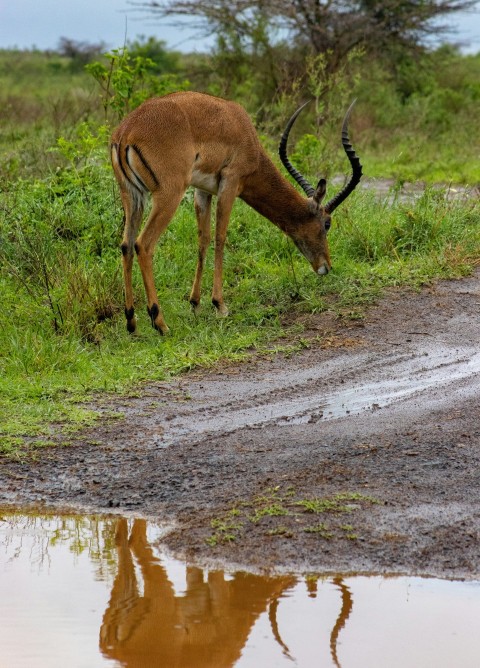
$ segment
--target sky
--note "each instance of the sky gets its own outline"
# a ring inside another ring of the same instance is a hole
[[[131,40],[141,34],[164,40],[169,48],[185,51],[207,50],[214,40],[200,40],[191,29],[181,29],[164,26],[147,18],[140,19],[138,14],[128,11],[131,7],[126,0],[0,0],[0,48],[18,47],[25,48],[53,49],[57,47],[60,36],[92,43],[104,42],[108,48],[115,48],[123,45],[126,36]],[[480,1],[477,13],[465,15],[452,15],[451,19],[452,25],[459,25],[458,39],[465,43],[464,51],[476,53],[480,51]]]
[[[138,12],[132,12],[132,6],[125,0],[0,0],[0,48],[18,47],[25,48],[53,49],[57,47],[60,37],[93,43],[104,42],[109,49],[122,46],[125,41],[125,33],[130,41],[139,35],[153,35],[166,41],[168,47],[184,51],[198,50],[198,39],[194,39],[194,32],[189,29],[178,30],[171,27],[162,26],[147,18],[140,19]],[[203,50],[209,48],[207,43]]]

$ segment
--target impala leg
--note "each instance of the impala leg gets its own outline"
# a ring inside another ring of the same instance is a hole
[[[215,255],[214,276],[212,296],[212,302],[217,309],[218,315],[224,317],[228,315],[228,309],[223,300],[223,260],[225,243],[230,216],[234,201],[237,194],[237,187],[226,186],[224,181],[219,190],[216,217],[215,242]]]
[[[184,188],[170,188],[167,195],[157,191],[152,194],[152,210],[145,226],[135,244],[135,248],[142,275],[147,298],[147,310],[152,322],[153,327],[159,331],[162,335],[167,333],[169,329],[164,319],[159,303],[153,277],[153,257],[156,244],[159,238],[170,222],[183,196]]]
[[[144,209],[143,202],[143,198],[134,196],[129,192],[121,192],[122,201],[124,212],[124,233],[121,246],[125,293],[125,314],[127,321],[127,330],[132,334],[136,328],[136,319],[134,313],[134,305],[132,281],[132,270],[134,254],[134,245],[136,237],[141,221]]]
[[[190,296],[190,300],[195,314],[198,313],[200,306],[201,283],[207,250],[210,243],[211,235],[210,231],[211,217],[211,207],[212,195],[196,188],[194,199],[195,210],[198,230],[198,258],[195,276]]]

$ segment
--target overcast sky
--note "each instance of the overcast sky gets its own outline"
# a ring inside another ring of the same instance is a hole
[[[95,43],[105,42],[110,49],[120,46],[124,43],[125,31],[128,39],[133,39],[140,34],[155,36],[166,41],[169,47],[185,51],[206,50],[207,44],[194,38],[191,30],[180,30],[164,26],[146,19],[138,20],[138,14],[126,11],[130,8],[126,0],[0,0],[0,48],[16,47],[23,48],[37,47],[41,49],[56,48],[60,37]],[[480,51],[480,11],[475,14],[452,16],[451,21],[459,26],[459,39],[468,44],[467,50],[475,53]]]
[[[169,47],[192,52],[198,45],[198,40],[193,41],[192,31],[185,29],[180,31],[170,27],[163,27],[147,18],[140,19],[138,12],[132,12],[127,0],[0,0],[0,48],[14,47],[27,48],[35,46],[41,49],[55,48],[58,44],[59,38],[63,37],[94,43],[105,42],[110,49],[124,45],[126,32],[128,39],[133,39],[140,34],[155,36],[166,41]]]

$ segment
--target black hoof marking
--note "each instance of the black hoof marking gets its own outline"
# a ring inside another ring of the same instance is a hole
[[[220,309],[220,302],[216,299],[212,299],[212,304],[216,307],[214,308]]]
[[[150,316],[151,322],[153,327],[158,330],[159,329],[157,325],[156,326],[155,321],[159,314],[159,308],[157,304],[153,304],[151,308],[147,307],[147,311],[149,316]]]
[[[127,308],[125,308],[125,316],[127,320],[127,330],[130,334],[134,332],[136,328],[136,324],[134,318],[134,307]]]
[[[148,313],[152,319],[156,319],[156,318],[159,314],[159,308],[157,304],[155,302],[150,309],[148,306],[147,309]]]

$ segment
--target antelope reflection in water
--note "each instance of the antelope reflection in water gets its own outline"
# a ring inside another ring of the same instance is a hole
[[[205,582],[203,571],[196,567],[186,567],[186,591],[177,595],[165,569],[155,555],[147,537],[147,524],[145,520],[134,520],[129,536],[128,521],[123,518],[117,521],[115,538],[118,555],[118,572],[113,584],[110,600],[104,615],[100,633],[100,649],[106,657],[117,660],[126,668],[147,668],[151,666],[186,667],[190,666],[220,668],[234,665],[239,658],[257,619],[267,610],[273,635],[287,657],[292,658],[288,648],[282,640],[276,618],[276,613],[280,597],[297,584],[298,579],[291,575],[268,577],[239,572],[226,580],[222,571],[210,571]],[[331,653],[334,664],[339,667],[336,650],[338,636],[350,613],[352,606],[350,593],[339,577],[333,581],[342,593],[342,609],[331,634]],[[143,595],[140,590],[136,567],[140,571],[143,582]],[[315,583],[309,582],[310,595],[315,595]]]

